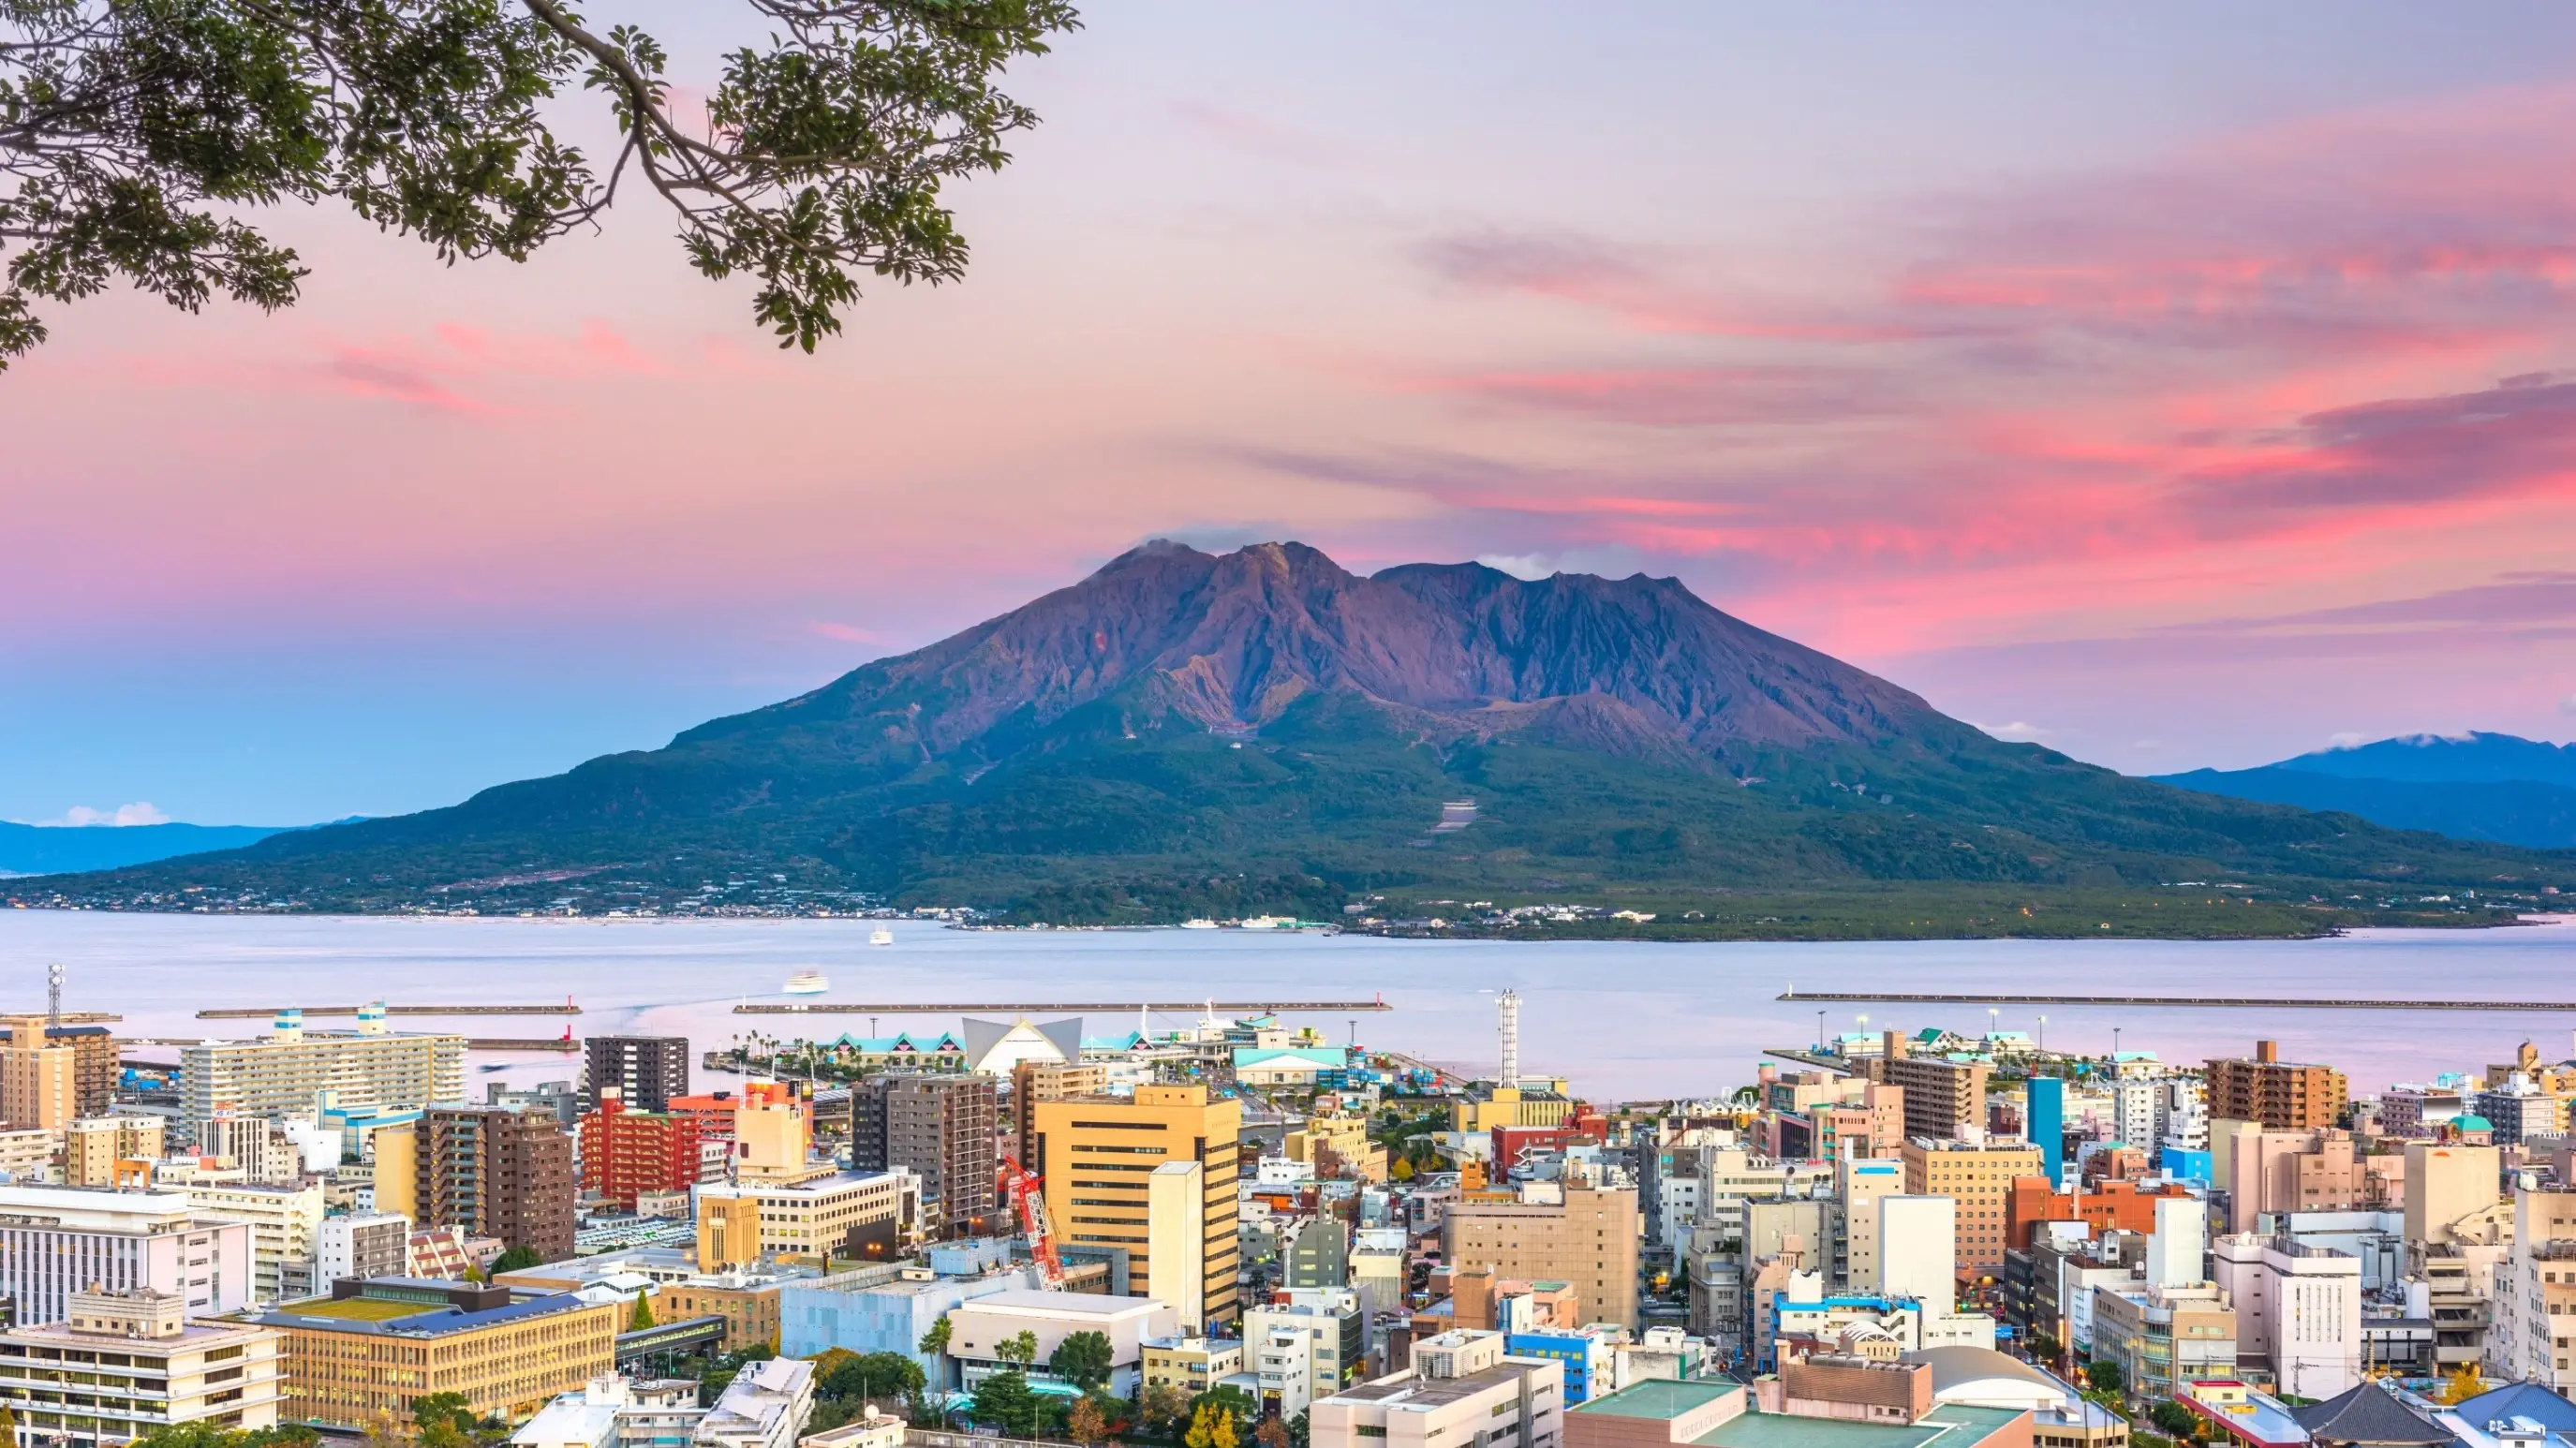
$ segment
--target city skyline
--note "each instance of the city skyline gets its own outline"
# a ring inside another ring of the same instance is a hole
[[[302,306],[269,318],[220,304],[196,319],[118,292],[58,312],[55,338],[0,383],[9,689],[0,692],[0,819],[75,822],[73,812],[280,825],[430,807],[795,693],[1064,584],[1143,537],[1308,540],[1363,570],[1419,559],[1678,577],[1721,609],[1879,672],[1964,720],[2134,773],[2262,763],[2349,736],[2483,728],[2563,740],[2576,728],[2567,484],[2569,209],[2555,181],[2576,93],[2556,80],[2576,19],[2532,6],[2468,28],[2397,8],[2278,7],[2251,17],[2188,7],[2123,22],[1995,9],[1975,23],[1907,16],[1857,36],[1818,21],[1646,10],[1596,18],[1504,9],[1476,32],[1357,11],[1171,17],[1107,11],[1012,81],[1046,118],[1004,173],[958,191],[976,260],[956,287],[875,291],[816,357],[775,354],[745,322],[745,295],[689,276],[654,216],[627,213],[520,266],[458,266],[324,210],[270,218],[317,265]],[[680,75],[716,47],[704,15],[663,7]]]

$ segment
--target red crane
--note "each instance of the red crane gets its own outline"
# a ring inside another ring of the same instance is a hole
[[[1061,1290],[1064,1283],[1064,1271],[1049,1225],[1040,1191],[1042,1179],[1029,1171],[1010,1155],[1004,1152],[999,1156],[998,1175],[1031,1246],[1033,1259],[1038,1263],[1044,1288],[1051,1291]]]

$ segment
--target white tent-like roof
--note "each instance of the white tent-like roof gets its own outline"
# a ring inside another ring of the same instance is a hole
[[[969,1018],[963,1021],[963,1038],[969,1071],[1006,1075],[1021,1061],[1035,1061],[1044,1064],[1079,1064],[1081,1052],[1081,1020],[1078,1016],[1039,1024],[1022,1017],[1007,1025],[997,1021]]]

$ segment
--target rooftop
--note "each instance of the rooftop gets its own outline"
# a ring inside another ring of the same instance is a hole
[[[1909,1426],[1747,1411],[1692,1441],[1701,1448],[1922,1448],[1938,1440],[1944,1448],[1970,1448],[2026,1416],[2019,1410],[1944,1406]]]
[[[987,1311],[1066,1314],[1107,1319],[1165,1310],[1162,1303],[1149,1298],[1104,1296],[1099,1294],[1012,1289],[972,1299],[966,1306],[973,1309]]]
[[[1425,1411],[1466,1399],[1499,1385],[1519,1383],[1530,1364],[1506,1359],[1503,1363],[1467,1375],[1451,1378],[1405,1377],[1397,1380],[1362,1383],[1334,1395],[1338,1399],[1387,1403],[1391,1410]]]
[[[570,1294],[549,1294],[478,1312],[467,1312],[451,1307],[361,1298],[308,1300],[288,1304],[248,1319],[257,1325],[287,1329],[298,1328],[410,1338],[440,1337],[559,1313],[586,1310],[590,1305]]]
[[[1725,1380],[1658,1380],[1641,1381],[1608,1396],[1592,1399],[1571,1411],[1612,1416],[1670,1419],[1731,1393],[1741,1391],[1741,1385]]]

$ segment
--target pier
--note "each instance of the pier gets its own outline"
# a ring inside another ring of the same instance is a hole
[[[733,1008],[737,1015],[865,1014],[870,1015],[1077,1014],[1114,1014],[1143,1010],[1160,1013],[1213,1012],[1235,1014],[1344,1014],[1384,1012],[1395,1008],[1381,998],[1364,1001],[1217,1001],[1141,1002],[1136,1001],[1032,1002],[742,1003]]]
[[[1936,992],[1801,992],[1789,989],[1774,999],[1786,1003],[1897,1003],[2134,1008],[2385,1010],[2476,1012],[2576,1012],[2576,1001],[2492,1000],[2449,998],[2413,999],[2369,998],[2188,997],[2142,995],[1992,994]]]
[[[387,1005],[384,1009],[388,1016],[452,1017],[457,1016],[556,1016],[581,1014],[581,1008],[568,1000],[561,1004],[523,1005],[497,1004],[424,1005]],[[355,1017],[363,1007],[353,1005],[255,1008],[212,1008],[195,1012],[197,1019],[269,1019],[284,1010],[299,1010],[304,1018],[329,1017]]]

